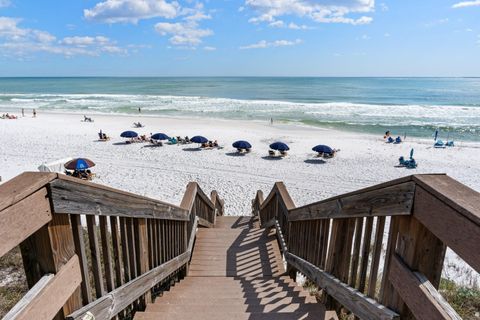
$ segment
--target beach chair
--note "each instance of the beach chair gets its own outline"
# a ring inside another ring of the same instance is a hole
[[[269,156],[274,157],[276,155],[275,152],[276,151],[270,150],[268,151],[269,155]]]
[[[245,150],[246,154],[247,153],[251,152],[251,150],[252,149],[248,148],[246,149]]]
[[[389,143],[393,143],[395,140],[391,137],[389,136],[386,142]]]
[[[287,156],[288,155],[287,151],[280,151],[280,155],[283,157]]]
[[[453,140],[451,141],[447,141],[445,145],[445,146],[450,147],[454,147],[454,141]]]
[[[240,148],[237,148],[237,153],[243,153],[244,150]]]
[[[434,148],[444,148],[446,147],[446,143],[445,145],[442,140],[441,141],[440,139],[436,141],[434,145]]]
[[[394,142],[394,144],[398,144],[402,142],[402,138],[401,140],[400,136],[397,136],[397,137]]]

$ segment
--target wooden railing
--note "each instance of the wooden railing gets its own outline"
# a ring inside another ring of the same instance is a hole
[[[274,226],[277,230],[277,234],[290,274],[298,271],[317,284],[324,292],[323,299],[328,308],[345,308],[361,319],[461,319],[438,292],[446,248],[450,248],[479,273],[480,267],[480,194],[445,175],[414,175],[304,206],[296,208],[283,183],[276,183],[268,197],[262,202],[263,195],[259,192],[253,202],[252,208],[263,226]]]
[[[209,227],[214,226],[216,214],[223,214],[223,202],[216,193],[213,203],[194,182],[189,184],[181,205],[177,206],[107,187],[52,173],[25,173],[0,185],[0,258],[15,247],[20,246],[27,280],[30,290],[3,319],[86,319],[87,315],[95,319],[130,318],[136,310],[143,310],[156,294],[187,273],[198,224]]]

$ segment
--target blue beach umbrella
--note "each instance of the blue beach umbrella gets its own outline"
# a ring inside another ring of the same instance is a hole
[[[249,142],[241,140],[235,142],[231,145],[235,148],[240,149],[248,149],[252,148],[251,144]]]
[[[325,153],[329,154],[333,153],[333,151],[329,146],[323,145],[318,145],[314,147],[313,146],[312,150],[319,153]]]
[[[208,141],[208,139],[202,136],[195,136],[191,138],[190,141],[192,141],[192,142],[201,144],[209,142]]]
[[[282,142],[275,142],[271,144],[270,145],[269,147],[274,150],[283,151],[288,151],[289,149],[288,145]]]
[[[138,134],[136,132],[132,131],[124,131],[126,132],[122,132],[120,136],[124,138],[134,138],[138,136]]]
[[[91,167],[95,166],[95,163],[92,161],[88,159],[84,158],[76,158],[78,159],[74,159],[64,164],[64,166],[66,169],[73,170],[85,170]]]
[[[156,133],[150,137],[152,138],[150,139],[157,140],[169,140],[170,138],[170,137],[163,133]]]

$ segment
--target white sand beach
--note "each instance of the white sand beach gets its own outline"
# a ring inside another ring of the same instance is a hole
[[[383,141],[381,131],[377,136],[282,124],[248,121],[238,121],[127,116],[95,115],[93,123],[81,122],[83,115],[42,113],[36,118],[27,117],[16,120],[0,120],[0,177],[5,181],[25,171],[35,171],[40,164],[67,157],[86,157],[97,163],[93,170],[97,175],[95,182],[179,205],[188,181],[197,181],[207,194],[216,189],[225,201],[226,215],[247,215],[251,213],[251,201],[260,188],[267,195],[276,181],[283,181],[297,206],[320,200],[407,175],[418,173],[445,173],[480,192],[480,167],[477,160],[480,154],[480,143],[456,141],[455,148],[433,149],[433,139],[408,138],[405,142],[398,145],[388,144]],[[217,140],[223,149],[204,150],[198,151],[197,144],[154,147],[141,143],[126,145],[120,133],[126,130],[134,130],[141,134],[163,132],[169,135],[193,136],[202,135],[211,140]],[[273,160],[267,158],[268,145],[278,139],[290,145],[289,155],[283,159]],[[325,144],[341,150],[335,158],[323,160],[316,158],[311,148],[318,144]],[[446,265],[452,262],[452,266],[444,270],[451,278],[461,275],[467,279],[469,275],[463,264],[458,264],[455,256],[451,252],[447,257]],[[419,164],[418,169],[397,168],[399,155],[408,156],[412,147],[415,151],[414,157]],[[243,156],[237,156],[231,143],[239,139],[249,140],[253,147],[252,152]],[[99,143],[97,133],[101,129],[113,138],[109,141]],[[132,127],[133,121],[140,121],[147,126],[138,130]]]
[[[81,122],[83,115],[42,113],[36,119],[30,116],[14,120],[0,120],[0,155],[0,174],[3,182],[25,171],[36,171],[39,164],[67,157],[86,157],[98,164],[92,169],[98,176],[95,182],[176,204],[180,202],[188,181],[197,181],[206,193],[216,189],[225,200],[226,213],[230,215],[250,215],[250,206],[256,190],[261,189],[267,195],[276,180],[284,182],[297,206],[309,203],[407,175],[418,173],[445,173],[476,190],[480,190],[480,166],[475,165],[480,154],[480,143],[456,141],[456,148],[434,149],[432,139],[407,138],[404,143],[397,145],[384,143],[381,132],[377,136],[300,126],[249,121],[232,121],[213,119],[191,119],[127,116],[95,115],[93,123]],[[154,147],[141,143],[125,145],[120,133],[126,130],[133,130],[141,134],[163,132],[169,135],[193,136],[202,135],[211,140],[217,140],[223,149],[204,150],[198,151],[195,144]],[[291,149],[287,157],[276,160],[266,159],[269,144],[278,140],[287,143]],[[325,144],[341,150],[334,159],[318,160],[311,148],[318,144]],[[399,155],[408,156],[411,148],[415,150],[414,157],[420,165],[412,170],[396,167]],[[237,157],[231,143],[240,139],[248,140],[253,146],[252,153]],[[107,142],[98,142],[97,132],[101,129],[113,138]],[[135,120],[145,124],[145,128],[135,129],[131,126]]]

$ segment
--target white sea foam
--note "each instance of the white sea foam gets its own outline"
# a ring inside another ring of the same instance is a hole
[[[439,127],[443,127],[473,132],[478,132],[480,128],[480,107],[474,106],[434,105],[396,105],[337,102],[311,103],[291,102],[267,100],[247,100],[193,96],[151,95],[105,94],[0,94],[0,109],[34,108],[48,110],[88,113],[101,113],[132,114],[138,112],[138,108],[148,115],[191,116],[202,116],[217,117],[229,119],[267,119],[271,117],[278,119],[303,122],[311,124],[343,124],[353,126],[387,126]]]

